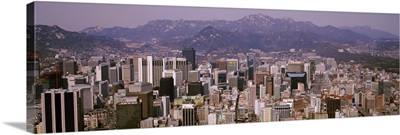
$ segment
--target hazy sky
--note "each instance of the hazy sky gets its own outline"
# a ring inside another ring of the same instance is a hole
[[[310,21],[317,25],[322,26],[330,25],[337,26],[369,26],[375,29],[386,31],[394,34],[399,35],[399,14],[383,14],[361,13],[327,12],[303,11],[274,10],[256,9],[210,8],[186,7],[155,6],[102,4],[63,3],[62,3],[38,2],[36,5],[36,24],[57,25],[66,30],[73,31],[79,31],[87,27],[95,26],[108,27],[112,27],[117,26],[133,28],[145,24],[151,20],[162,19],[179,20],[177,19],[192,20],[237,20],[242,18],[247,15],[261,13],[276,18],[290,17],[297,21]]]

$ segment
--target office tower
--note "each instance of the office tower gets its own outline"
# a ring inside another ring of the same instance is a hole
[[[310,78],[311,74],[311,70],[310,63],[305,63],[304,66],[304,71],[306,74],[306,78],[307,86],[306,87],[307,89],[311,89],[311,76]]]
[[[127,81],[129,82],[134,81],[133,70],[133,65],[130,65],[126,64],[121,66],[122,70],[121,74],[122,78],[122,81]]]
[[[163,116],[165,117],[169,116],[171,107],[170,101],[170,97],[168,96],[162,96],[161,98],[163,106]]]
[[[277,100],[281,98],[281,94],[280,96],[281,92],[281,86],[277,84],[274,84],[274,90],[273,88],[274,93],[273,96],[275,100]]]
[[[227,69],[226,69],[228,73],[234,71],[238,71],[239,67],[239,60],[237,59],[228,59],[226,60],[227,64]]]
[[[285,72],[290,72],[299,73],[304,72],[304,62],[289,62],[288,64],[287,71]]]
[[[274,65],[273,65],[271,66],[270,67],[270,74],[273,75],[280,73],[279,72],[279,70],[278,66]]]
[[[262,108],[261,111],[261,122],[271,122],[272,120],[273,113],[271,112],[273,111],[272,107],[264,107],[266,108]]]
[[[300,82],[306,85],[307,85],[306,78],[306,73],[291,73],[293,72],[289,73],[289,72],[285,75],[291,79],[291,86],[290,84],[291,89],[290,92],[292,95],[293,91],[294,90],[300,89],[298,87],[298,83]],[[302,89],[304,89],[303,87]]]
[[[208,82],[202,82],[202,95],[209,95],[209,92],[210,86]]]
[[[257,90],[256,86],[252,85],[254,86],[248,87],[249,92],[249,96],[248,101],[249,99],[250,106],[254,108],[255,107],[254,102],[257,98]]]
[[[118,68],[114,66],[115,67],[110,67],[109,72],[110,83],[118,82],[119,80]]]
[[[79,95],[80,95],[82,101],[83,109],[82,111],[85,113],[90,111],[94,109],[94,95],[92,86],[84,84],[78,84],[70,88],[70,90],[77,91],[79,91]]]
[[[266,88],[267,95],[268,93],[270,96],[274,96],[275,92],[274,94],[274,80],[273,76],[269,74],[270,75],[264,76],[263,82],[265,83],[263,83]]]
[[[236,87],[237,89],[238,85],[238,80],[240,79],[236,76],[232,77],[231,76],[228,80],[228,84],[230,88]]]
[[[187,59],[187,61],[191,63],[192,67],[191,65],[192,68],[188,70],[194,70],[196,69],[196,65],[195,52],[194,48],[184,48],[184,50],[182,50],[182,56]]]
[[[375,104],[376,102],[375,107],[378,109],[384,111],[385,105],[384,95],[376,95],[375,98]]]
[[[134,92],[145,92],[152,91],[152,84],[145,82],[130,82],[128,86],[129,90],[128,88],[128,91],[133,93]]]
[[[196,111],[197,113],[196,108],[194,102],[191,100],[185,100],[184,102],[183,100],[182,107],[182,125],[185,126],[189,126],[196,125],[197,122]]]
[[[117,66],[118,80],[120,80],[118,81],[123,80],[122,77],[123,72],[122,67],[122,65],[121,65]],[[127,80],[128,80],[128,79],[127,78]]]
[[[96,81],[102,81],[109,80],[109,65],[104,63],[102,63],[98,66],[96,66]]]
[[[164,116],[163,113],[164,109],[163,108],[163,104],[162,99],[157,99],[153,101],[153,115],[151,116],[156,117],[160,117]]]
[[[381,80],[383,81],[379,81],[378,84],[378,94],[380,95],[384,95],[385,99],[385,101],[391,100],[390,99],[392,96],[391,89],[393,86],[393,82],[391,82],[388,80]]]
[[[368,95],[363,98],[365,98],[363,102],[364,102],[363,105],[363,109],[367,112],[371,113],[371,110],[375,110],[376,108],[376,101],[374,95]]]
[[[99,65],[100,63],[100,61],[96,60],[88,60],[88,66],[91,67],[95,67]]]
[[[254,81],[253,81],[255,85],[262,84],[264,84],[264,76],[266,76],[270,74],[268,72],[264,72],[258,71],[254,73]]]
[[[133,57],[133,65],[132,63],[133,67],[133,73],[134,79],[132,80],[136,81],[140,80],[138,79],[139,75],[139,70],[138,66],[139,68],[138,63],[139,65],[138,61],[139,63],[138,59],[141,57],[137,56],[133,56],[132,59]]]
[[[174,86],[178,87],[182,86],[183,80],[182,73],[183,72],[178,69],[167,69],[169,70],[164,70],[163,73],[163,77],[172,77],[174,81]]]
[[[176,69],[179,69],[182,73],[182,79],[184,80],[188,80],[188,69],[187,62],[186,58],[177,58],[176,61]]]
[[[162,77],[162,73],[164,69],[163,65],[164,67],[163,60],[161,59],[154,59],[153,62],[153,87],[159,87],[160,85],[160,80]]]
[[[153,92],[151,89],[147,91],[135,92],[127,92],[126,95],[128,97],[133,97],[131,96],[138,97],[142,102],[142,118],[145,119],[152,116],[153,114]]]
[[[219,59],[221,60],[217,60],[216,64],[216,68],[218,68],[220,70],[227,70],[227,61],[224,59]]]
[[[99,90],[101,93],[103,97],[108,97],[109,95],[109,83],[106,79],[106,81],[103,81],[99,82]]]
[[[341,99],[337,98],[330,98],[326,99],[327,108],[328,118],[335,118],[335,114],[336,110],[341,110]]]
[[[227,82],[227,74],[226,70],[215,70],[214,73],[214,77],[215,85],[225,85]]]
[[[78,69],[77,62],[75,61],[71,61],[72,60],[68,61],[64,61],[63,66],[63,74],[68,74],[66,73],[71,74],[75,74],[73,75],[77,74]]]
[[[291,109],[290,105],[286,105],[288,104],[284,105],[275,105],[273,106],[274,110],[276,110],[279,114],[279,118],[290,118],[291,116]]]
[[[41,98],[41,94],[43,91],[43,89],[42,84],[34,83],[32,86],[32,92],[34,95],[34,99],[36,100],[40,100]]]
[[[204,95],[203,90],[202,82],[198,81],[199,82],[189,82],[188,85],[188,91],[187,95],[190,96],[195,96],[199,94]]]
[[[255,71],[253,66],[249,66],[251,67],[248,67],[248,73],[247,76],[248,74],[247,80],[254,80],[254,73]]]
[[[140,57],[139,59],[138,57],[138,81],[141,82],[148,82],[148,70],[149,66],[147,61],[149,61],[145,58]]]
[[[52,89],[49,91],[47,91],[41,94],[41,104],[42,124],[42,128],[44,133],[53,133],[68,132],[72,132],[83,131],[83,115],[81,112],[82,105],[80,99],[78,91],[69,90],[65,89]]]
[[[245,82],[244,78],[238,78],[238,83],[237,87],[240,92],[244,90]]]
[[[200,76],[199,71],[195,70],[192,70],[188,72],[188,82],[196,82],[200,80]]]
[[[169,96],[171,101],[175,98],[174,95],[174,91],[176,91],[174,85],[174,79],[171,77],[163,77],[162,79],[161,77],[160,84],[159,95],[162,96]]]
[[[121,99],[121,103],[120,101],[116,106],[116,125],[115,125],[117,129],[124,129],[139,128],[140,126],[140,122],[142,119],[142,103],[138,98],[138,97],[128,97]]]

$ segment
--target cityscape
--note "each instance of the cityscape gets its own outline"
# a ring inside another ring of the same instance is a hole
[[[311,22],[299,21],[288,18],[274,18],[265,14],[255,13],[234,21],[216,20],[152,20],[144,25],[133,28],[114,27],[108,28],[97,26],[89,27],[77,32],[65,30],[61,26],[41,24],[27,24],[27,130],[36,134],[87,131],[132,129],[211,125],[325,119],[332,119],[396,115],[400,114],[399,38],[398,33],[391,33],[365,26],[351,27],[317,26]]]

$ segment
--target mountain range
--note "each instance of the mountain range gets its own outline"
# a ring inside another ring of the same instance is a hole
[[[252,48],[261,49],[265,51],[278,51],[287,50],[291,48],[300,49],[308,51],[315,50],[324,50],[329,51],[343,48],[342,44],[350,44],[358,42],[370,42],[376,40],[384,40],[391,39],[399,41],[399,37],[390,33],[378,30],[365,26],[350,27],[318,26],[308,21],[296,21],[290,18],[273,18],[269,16],[261,14],[252,14],[237,20],[230,21],[222,20],[153,20],[143,25],[133,28],[116,27],[108,28],[99,27],[99,26],[86,28],[78,32],[72,32],[64,30],[57,26],[52,26],[38,25],[35,30],[39,47],[74,48],[78,49],[82,47],[85,51],[94,48],[101,48],[105,49],[110,48],[121,49],[125,48],[125,44],[130,42],[143,43],[150,45],[155,44],[176,49],[181,49],[185,47],[193,47],[197,50],[214,51],[242,52]]]

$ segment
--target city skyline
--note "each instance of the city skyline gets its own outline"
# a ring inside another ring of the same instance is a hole
[[[336,27],[351,26],[369,26],[374,29],[380,30],[394,34],[398,36],[399,34],[399,14],[379,13],[363,13],[341,12],[309,11],[283,10],[253,9],[227,8],[216,8],[172,6],[160,6],[138,5],[106,4],[71,3],[48,2],[37,2],[36,17],[37,24],[50,25],[57,25],[71,31],[79,31],[88,27],[99,26],[107,28],[116,27],[121,27],[134,28],[140,25],[145,25],[148,21],[161,19],[176,20],[226,20],[231,21],[240,19],[248,15],[261,13],[276,18],[291,18],[297,21],[310,21],[319,26],[324,26],[331,25]]]

